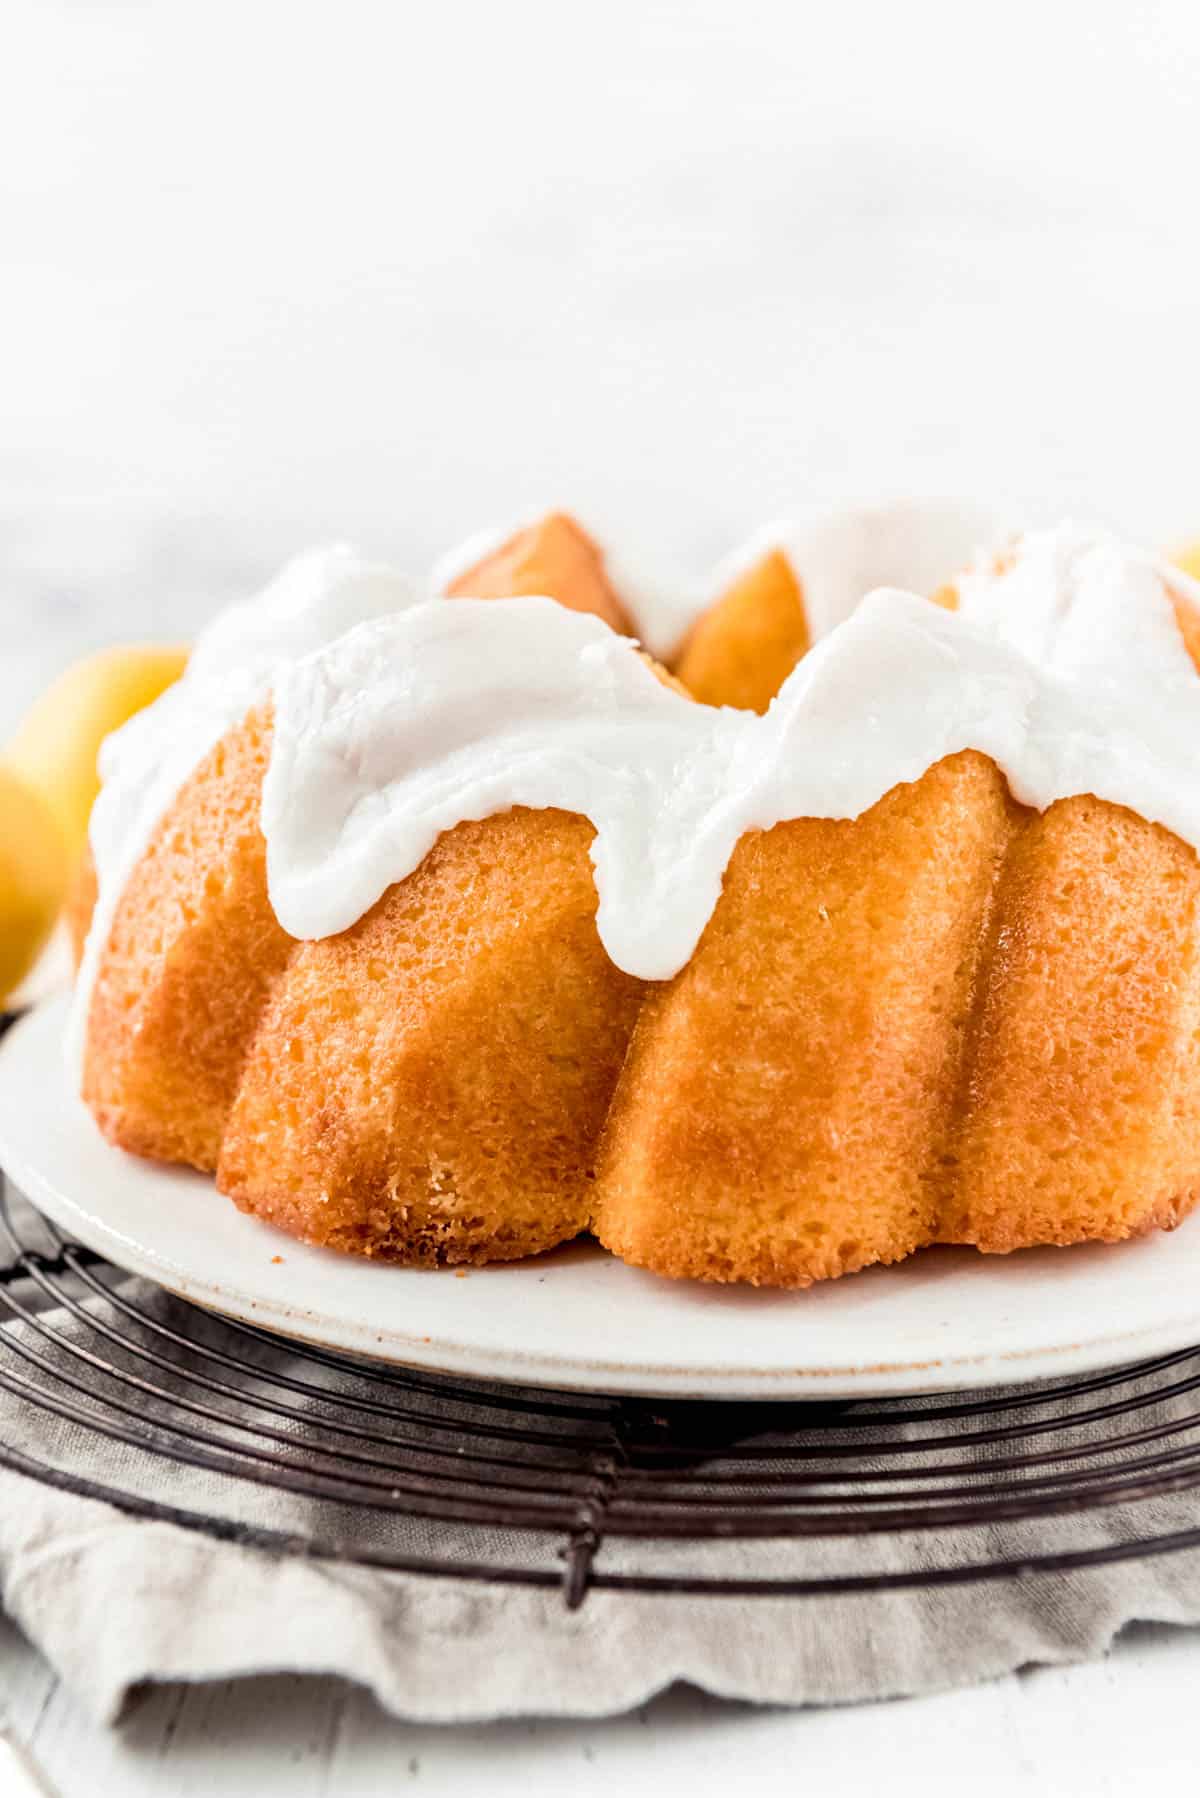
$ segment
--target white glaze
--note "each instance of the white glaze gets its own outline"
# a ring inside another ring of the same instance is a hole
[[[457,580],[493,554],[512,538],[530,527],[541,514],[523,515],[506,526],[488,526],[472,533],[436,559],[427,577],[431,594],[443,597]]]
[[[1200,847],[1200,688],[1156,566],[1108,539],[1068,529],[1024,539],[1010,573],[971,578],[958,615],[894,590],[878,590],[823,639],[793,673],[765,715],[697,706],[661,684],[628,642],[597,621],[542,600],[435,602],[364,627],[279,672],[275,684],[275,748],[262,795],[271,898],[282,924],[297,937],[322,937],[348,928],[392,883],[414,871],[444,829],[521,805],[562,807],[592,820],[600,938],[616,965],[645,979],[667,979],[687,961],[716,903],[728,858],[742,833],[796,817],[853,818],[951,752],[977,748],[997,761],[1018,800],[1038,808],[1085,791],[1129,807]]]
[[[605,572],[616,594],[636,628],[637,639],[656,657],[665,661],[672,656],[696,616],[706,603],[705,592],[676,571],[669,573],[652,567],[646,555],[624,547],[615,549],[605,537],[602,550]],[[436,559],[427,577],[431,594],[442,597],[467,573],[548,514],[550,507],[517,516],[507,526],[492,526],[475,532]]]
[[[693,623],[708,603],[707,588],[658,562],[640,546],[612,544],[604,540],[604,566],[611,585],[633,623],[637,638],[652,656],[665,663],[672,662]]]
[[[94,972],[126,880],[185,779],[252,703],[274,692],[274,747],[262,798],[272,900],[282,924],[299,937],[341,931],[422,860],[441,830],[521,804],[576,810],[593,820],[600,937],[617,965],[648,978],[666,978],[686,962],[717,900],[727,859],[742,832],[798,816],[851,818],[949,753],[972,746],[994,757],[1018,799],[1037,807],[1082,791],[1125,805],[1200,847],[1200,692],[1157,563],[1102,536],[1067,528],[1022,539],[1010,571],[961,579],[962,610],[952,615],[910,594],[879,590],[840,623],[837,615],[864,574],[862,534],[885,546],[886,520],[861,511],[842,528],[828,521],[804,577],[820,639],[764,715],[695,706],[658,683],[630,641],[545,599],[443,602],[341,547],[297,559],[258,599],[220,616],[198,642],[182,682],[105,744],[91,834],[101,889],[77,991],[71,1040],[79,1059]],[[962,556],[948,540],[966,521],[960,510],[926,560],[934,586]],[[1171,569],[1170,586],[1200,606],[1200,587]]]
[[[998,545],[1014,534],[993,509],[957,500],[928,499],[888,503],[815,515],[785,533],[780,545],[790,561],[802,588],[808,626],[813,641],[820,641],[848,618],[864,596],[879,587],[898,588],[928,598],[967,567],[984,564]]]
[[[67,1048],[75,1066],[81,1066],[86,1018],[102,948],[108,937],[124,885],[180,788],[201,761],[270,689],[271,676],[281,663],[306,655],[363,620],[394,612],[425,597],[425,592],[387,568],[367,562],[344,544],[306,553],[290,561],[258,597],[220,613],[197,640],[182,679],[103,743],[98,763],[102,786],[90,817],[89,835],[98,881],[97,900],[77,980]]]
[[[961,499],[925,497],[810,510],[763,527],[722,560],[709,578],[700,582],[656,565],[635,546],[602,538],[606,572],[645,647],[660,660],[672,660],[694,622],[741,575],[774,549],[785,554],[802,589],[810,633],[814,642],[847,618],[869,591],[887,585],[927,596],[1014,533],[994,508]],[[545,513],[533,513],[474,534],[437,560],[428,576],[432,593],[440,594]]]

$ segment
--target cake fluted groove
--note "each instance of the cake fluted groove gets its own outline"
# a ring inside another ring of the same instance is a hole
[[[1043,815],[1027,815],[1011,849],[992,952],[986,963],[974,1049],[956,1141],[953,1188],[940,1235],[995,1253],[1037,1242],[1117,1241],[1181,1217],[1192,1201],[1200,1158],[1200,1114],[1180,1100],[1200,1080],[1200,1051],[1195,1027],[1200,870],[1194,852],[1162,829],[1119,807],[1086,797],[1060,801]]]
[[[396,582],[350,569],[368,615],[331,641],[310,593],[254,676],[275,698],[232,725],[178,789],[121,887],[123,860],[111,861],[100,973],[88,1008],[85,1098],[120,1146],[210,1170],[240,1206],[316,1244],[418,1264],[526,1256],[591,1227],[617,1255],[667,1275],[800,1287],[951,1240],[996,1253],[1033,1244],[1113,1241],[1180,1220],[1195,1199],[1200,1175],[1200,872],[1192,764],[1196,612],[1150,562],[1067,530],[964,584],[966,611],[955,624],[912,596],[881,592],[826,638],[770,714],[739,719],[677,704],[605,627],[533,599],[497,607],[416,603],[390,617]],[[227,671],[213,663],[194,741],[213,743]],[[730,801],[719,854],[690,859],[714,812]],[[149,771],[174,734],[168,705],[142,745]],[[349,577],[341,557],[320,575],[340,594]]]
[[[222,1146],[217,1183],[239,1206],[313,1243],[379,1258],[431,1265],[523,1258],[579,1234],[588,1224],[594,1148],[639,1003],[642,984],[613,966],[599,942],[590,859],[591,826],[575,814],[519,808],[447,831],[416,872],[392,886],[358,923],[339,935],[301,943],[263,1012]]]
[[[1031,814],[1014,800],[1004,784],[1003,809],[990,862],[990,877],[980,908],[964,1009],[952,1032],[952,1071],[947,1087],[943,1116],[923,1175],[935,1200],[928,1243],[962,1241],[954,1221],[960,1209],[958,1147],[977,1100],[977,1060],[998,941],[1004,928],[1006,883],[1010,873],[1014,848]]]
[[[88,1010],[84,1043],[83,1095],[110,1141],[137,1153],[213,1172],[257,1018],[297,947],[277,920],[268,895],[259,795],[271,744],[271,709],[258,706],[202,760],[151,837],[112,913]]]
[[[927,1176],[941,1142],[955,1077],[954,1026],[965,1013],[999,834],[1006,828],[1008,797],[1003,779],[987,757],[964,751],[895,789],[857,820],[800,819],[743,837],[731,859],[721,899],[690,963],[671,981],[650,990],[637,1025],[603,1141],[593,1225],[604,1244],[626,1259],[669,1275],[795,1287],[904,1257],[933,1238],[938,1199]]]

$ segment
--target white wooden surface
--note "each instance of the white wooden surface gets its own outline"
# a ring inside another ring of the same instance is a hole
[[[0,736],[37,685],[80,648],[134,634],[176,635],[306,541],[341,533],[419,564],[464,530],[554,497],[694,572],[765,517],[810,502],[886,491],[975,492],[1105,517],[1160,542],[1198,530],[1200,13],[1193,0],[1017,0],[985,10],[955,1],[614,0],[584,9],[549,0],[445,0],[437,7],[215,0],[200,8],[8,0],[0,88]],[[66,1797],[432,1792],[758,1791],[1128,1794],[1195,1791],[1194,1704],[1200,1637],[1139,1629],[1101,1666],[1027,1673],[974,1692],[845,1712],[765,1713],[672,1693],[624,1721],[435,1731],[386,1721],[360,1693],[282,1678],[147,1696],[119,1734],[92,1730],[10,1626],[0,1621],[0,1703]]]
[[[1016,1794],[1070,1798],[1172,1798],[1196,1792],[1195,1690],[1200,1674],[1200,1638],[1149,1626],[1130,1631],[1106,1661],[1085,1667],[1029,1671],[967,1692],[839,1710],[754,1710],[680,1688],[617,1720],[579,1724],[533,1720],[454,1730],[408,1725],[387,1717],[360,1691],[332,1682],[281,1678],[148,1692],[119,1732],[99,1732],[87,1724],[44,1666],[20,1644],[11,1626],[0,1622],[0,1688],[15,1731],[62,1794],[93,1798],[281,1798],[369,1798],[396,1791],[555,1798],[560,1794],[725,1793],[740,1789],[783,1798],[802,1791],[868,1798],[882,1790],[931,1798],[1012,1798]]]

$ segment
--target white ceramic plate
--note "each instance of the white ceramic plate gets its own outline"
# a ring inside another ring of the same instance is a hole
[[[989,1257],[958,1249],[929,1250],[892,1269],[874,1269],[800,1294],[666,1281],[626,1266],[584,1241],[528,1262],[456,1273],[408,1271],[305,1247],[237,1211],[206,1177],[137,1160],[105,1144],[66,1080],[61,1045],[66,1000],[59,996],[28,1015],[0,1044],[0,1162],[14,1183],[67,1233],[119,1264],[215,1311],[323,1346],[433,1370],[571,1389],[716,1398],[800,1398],[896,1394],[1072,1375],[1200,1342],[1200,1220],[1117,1248],[1094,1246]]]

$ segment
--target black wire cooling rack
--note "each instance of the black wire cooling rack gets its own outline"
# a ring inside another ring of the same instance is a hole
[[[3,1187],[0,1176],[0,1465],[128,1512],[282,1554],[472,1581],[560,1588],[572,1608],[591,1590],[793,1598],[1030,1576],[1200,1547],[1200,1446],[1200,1347],[1055,1386],[875,1403],[711,1403],[561,1394],[440,1377],[326,1353],[205,1312],[130,1277],[59,1233]],[[1169,1529],[1149,1500],[1173,1497]],[[1095,1538],[1079,1546],[1081,1517]]]

